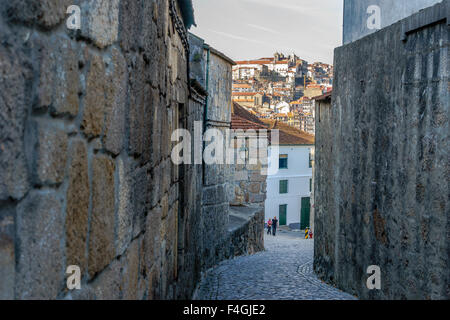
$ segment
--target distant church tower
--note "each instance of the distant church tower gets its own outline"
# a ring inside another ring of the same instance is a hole
[[[275,62],[277,62],[281,60],[281,57],[283,55],[277,52],[274,54],[275,60]]]

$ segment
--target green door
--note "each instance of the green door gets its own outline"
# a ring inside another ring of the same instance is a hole
[[[310,221],[310,197],[306,197],[301,199],[301,230],[305,230],[307,226],[308,227],[309,227]]]
[[[283,205],[279,205],[279,225],[286,225],[287,219],[287,205],[285,204]]]

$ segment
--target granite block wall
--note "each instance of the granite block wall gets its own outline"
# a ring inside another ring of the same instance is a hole
[[[94,0],[57,1],[53,0],[14,0],[0,3],[0,299],[159,299],[189,297],[194,284],[178,285],[178,221],[180,213],[180,177],[170,158],[171,146],[170,133],[180,125],[180,114],[188,104],[188,71],[187,48],[181,26],[180,11],[176,1]],[[69,291],[66,286],[66,268],[70,265],[79,265],[82,277],[81,290]],[[71,3],[81,7],[81,30],[69,30],[66,26],[66,9]],[[189,268],[190,273],[199,273],[198,268]],[[188,178],[195,182],[196,172]]]
[[[449,145],[449,32],[448,21],[440,19],[404,35],[405,23],[425,21],[434,15],[428,9],[409,18],[335,50],[335,81],[331,107],[321,106],[316,125],[315,216],[315,249],[314,270],[322,279],[364,299],[449,299],[449,256]],[[378,265],[381,269],[381,290],[368,290],[366,269],[371,265]]]

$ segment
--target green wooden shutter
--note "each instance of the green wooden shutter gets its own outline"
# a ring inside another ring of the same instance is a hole
[[[279,205],[279,225],[286,225],[287,221],[287,205],[285,204],[283,205]]]
[[[288,180],[280,180],[279,183],[279,192],[280,194],[284,194],[288,193]]]
[[[310,224],[310,197],[303,197],[301,201],[301,226],[300,226],[302,230],[306,229],[306,227],[310,227],[309,222]]]

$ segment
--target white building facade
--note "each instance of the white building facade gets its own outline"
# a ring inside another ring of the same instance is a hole
[[[290,104],[284,101],[283,101],[279,103],[275,106],[275,112],[278,113],[286,114],[290,112]]]
[[[279,221],[279,226],[286,225],[296,229],[304,229],[310,226],[310,210],[313,173],[312,169],[313,165],[314,145],[279,145],[279,157],[278,161],[269,161],[269,173],[277,173],[267,176],[267,197],[265,203],[265,221],[276,216]],[[273,146],[269,146],[269,160],[273,151]]]

